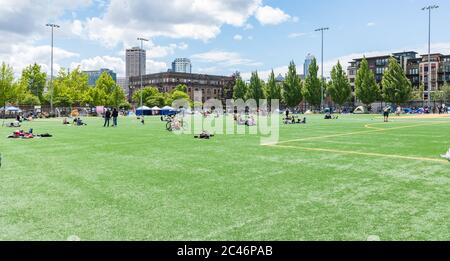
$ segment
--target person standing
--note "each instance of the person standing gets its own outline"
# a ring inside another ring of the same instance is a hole
[[[384,122],[388,122],[389,120],[389,116],[391,109],[391,107],[390,106],[386,106],[383,111],[384,117]]]
[[[111,116],[111,112],[108,108],[105,114],[105,118],[104,127],[109,127],[110,123]]]
[[[114,108],[112,113],[113,123],[113,127],[117,127],[117,119],[119,115],[118,110],[115,108]]]

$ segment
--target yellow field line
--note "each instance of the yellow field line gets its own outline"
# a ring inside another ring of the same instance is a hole
[[[447,160],[438,159],[434,158],[419,157],[409,156],[405,156],[390,154],[371,153],[367,152],[349,151],[340,150],[332,149],[312,148],[304,147],[293,146],[279,145],[268,145],[266,146],[273,147],[288,148],[293,149],[297,149],[309,151],[325,152],[329,152],[343,154],[361,155],[366,156],[380,157],[389,158],[404,159],[411,160],[426,161],[440,163],[444,164],[448,164]]]
[[[320,136],[304,138],[284,141],[280,141],[275,144],[272,144],[272,145],[289,143],[298,141],[317,140],[317,139],[330,138],[336,137],[347,136],[359,134],[372,133],[388,131],[401,129],[412,128],[423,126],[431,126],[441,124],[447,124],[450,122],[436,122],[438,123],[419,124],[404,126],[389,128],[379,128],[372,130],[368,130],[362,131],[352,132],[337,134]]]

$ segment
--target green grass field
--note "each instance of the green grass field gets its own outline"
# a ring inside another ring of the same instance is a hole
[[[102,128],[101,119],[87,119],[88,127],[68,127],[61,124],[62,120],[40,120],[23,125],[23,129],[34,128],[35,133],[52,133],[54,138],[27,140],[12,140],[5,137],[15,129],[0,127],[0,152],[3,158],[0,170],[0,240],[65,240],[73,234],[84,240],[365,240],[371,235],[377,235],[383,240],[450,240],[450,164],[439,157],[450,147],[450,118],[419,119],[401,118],[385,124],[378,116],[343,116],[338,120],[327,121],[318,116],[309,116],[307,125],[281,125],[281,142],[274,146],[261,146],[259,137],[246,135],[219,135],[210,140],[198,140],[186,135],[177,136],[166,131],[158,118],[149,119],[144,127],[137,120],[121,118],[119,128]]]

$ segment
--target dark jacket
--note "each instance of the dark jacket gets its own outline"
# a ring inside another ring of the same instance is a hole
[[[111,118],[111,112],[109,111],[107,111],[105,115],[105,118]]]
[[[112,117],[114,117],[114,118],[118,117],[119,114],[117,110],[114,110],[112,113]]]

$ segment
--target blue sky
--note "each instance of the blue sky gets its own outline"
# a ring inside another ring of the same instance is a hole
[[[364,54],[368,56],[406,50],[426,52],[427,34],[427,13],[419,9],[428,4],[439,4],[441,9],[433,11],[433,52],[450,53],[450,38],[447,15],[450,11],[450,2],[442,0],[432,2],[420,0],[341,0],[337,1],[327,0],[230,0],[226,1],[212,0],[137,0],[129,1],[117,0],[80,0],[71,2],[60,0],[39,1],[29,0],[0,0],[0,56],[0,60],[11,64],[17,73],[29,63],[37,62],[47,70],[49,66],[49,31],[44,25],[48,22],[58,23],[62,27],[55,33],[55,58],[56,68],[74,68],[80,65],[82,69],[90,70],[106,67],[116,70],[121,77],[124,73],[124,49],[137,44],[136,37],[145,37],[151,40],[146,46],[148,52],[147,71],[152,72],[166,71],[175,57],[187,57],[192,59],[194,72],[229,75],[237,70],[248,76],[251,71],[258,70],[264,79],[272,68],[278,73],[284,74],[290,60],[295,60],[301,70],[304,57],[310,52],[320,59],[320,35],[313,30],[325,26],[330,27],[325,36],[325,74],[337,60],[345,63]]]

